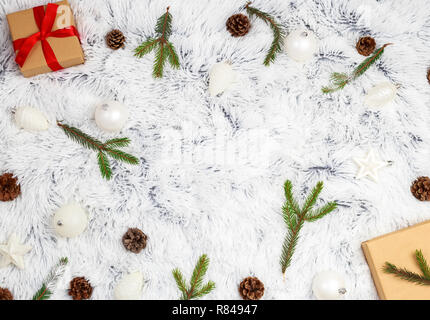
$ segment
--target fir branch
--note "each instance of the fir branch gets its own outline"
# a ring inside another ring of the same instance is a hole
[[[404,268],[403,269],[399,268],[398,268],[393,264],[386,262],[385,267],[384,265],[383,271],[388,274],[392,274],[397,277],[404,280],[414,283],[418,285],[430,285],[430,279],[425,278],[425,277],[410,271]]]
[[[367,58],[358,66],[354,69],[353,74],[349,76],[344,73],[338,73],[336,72],[332,74],[330,79],[331,83],[330,87],[327,86],[322,88],[322,92],[326,94],[331,93],[344,88],[348,84],[363,74],[368,70],[370,66],[374,64],[377,60],[381,58],[385,48],[392,43],[387,43],[380,48],[376,50],[371,56]]]
[[[316,186],[314,188],[311,193],[306,200],[305,204],[302,210],[302,213],[306,214],[315,204],[323,188],[323,182],[318,182]]]
[[[367,58],[355,69],[353,73],[353,77],[354,79],[360,76],[361,75],[373,64],[381,57],[383,53],[385,48],[390,45],[392,45],[391,43],[387,43],[380,48],[375,51],[371,56]]]
[[[287,180],[284,185],[284,191],[288,206],[289,207],[292,209],[295,214],[299,214],[300,212],[299,206],[297,202],[294,198],[292,192],[292,182],[288,180]]]
[[[71,139],[89,149],[91,149],[97,151],[101,150],[103,148],[103,144],[98,140],[84,133],[80,130],[74,127],[69,126],[60,122],[57,122],[58,126],[62,128],[66,135]]]
[[[51,297],[52,293],[51,291],[47,289],[45,285],[43,284],[42,286],[36,293],[33,297],[32,300],[47,300]]]
[[[276,57],[278,53],[282,52],[282,47],[284,40],[285,36],[285,32],[280,24],[276,22],[274,18],[269,14],[258,9],[250,6],[251,2],[248,2],[245,7],[247,12],[251,17],[255,16],[263,20],[267,24],[269,25],[272,30],[273,34],[273,40],[267,55],[264,60],[264,65],[268,66],[275,61]]]
[[[194,270],[192,276],[190,283],[190,289],[189,293],[190,297],[192,296],[194,292],[198,291],[201,287],[203,281],[203,277],[204,277],[207,271],[209,265],[209,261],[208,257],[205,254],[200,257]]]
[[[179,58],[173,45],[169,42],[166,43],[166,44],[168,52],[168,56],[169,62],[173,68],[178,69],[180,68]]]
[[[117,148],[128,147],[130,143],[131,142],[129,138],[117,138],[109,140],[104,144],[105,147],[110,148]]]
[[[289,227],[290,229],[294,229],[296,225],[295,213],[294,212],[288,204],[285,204],[282,208],[283,215],[284,221]]]
[[[153,78],[162,78],[166,61],[168,61],[173,68],[176,69],[180,68],[179,58],[173,45],[168,40],[172,32],[172,16],[169,11],[169,7],[168,7],[165,14],[158,18],[155,28],[156,33],[158,38],[149,38],[138,47],[135,50],[135,56],[140,58],[156,49],[153,70]]]
[[[418,285],[430,285],[430,269],[428,264],[421,250],[415,250],[415,256],[417,263],[422,271],[423,275],[418,274],[410,271],[405,268],[397,268],[393,263],[386,262],[383,268],[383,271],[388,274],[392,274],[397,277],[404,280],[414,283]]]
[[[130,145],[130,138],[119,138],[108,140],[105,144],[96,139],[84,133],[80,130],[62,123],[58,122],[58,126],[61,127],[67,136],[87,148],[98,152],[98,164],[103,178],[110,180],[112,176],[112,173],[109,161],[107,155],[119,161],[135,165],[139,164],[139,159],[134,156],[117,149],[123,147]]]
[[[203,297],[203,296],[208,294],[216,288],[215,284],[213,281],[209,281],[206,285],[202,287],[199,291],[194,294],[193,293],[192,299],[197,299]]]
[[[66,266],[68,262],[68,258],[61,258],[58,264],[53,268],[42,286],[36,293],[33,297],[32,300],[46,300],[50,298],[52,294],[52,292],[55,288],[59,279],[64,275],[65,269]]]
[[[165,39],[167,41],[171,34],[171,27],[172,17],[169,11],[170,7],[167,7],[166,12],[165,14],[158,18],[156,25],[155,30],[159,38]]]
[[[183,276],[180,270],[178,269],[174,269],[172,272],[174,278],[179,289],[182,293],[182,299],[185,300],[187,296],[187,287]]]
[[[418,264],[425,278],[430,279],[430,269],[428,264],[426,260],[423,255],[422,250],[416,250],[415,252],[415,256]]]
[[[143,42],[140,46],[135,49],[135,56],[141,58],[145,55],[149,53],[155,49],[156,45],[160,40],[161,39],[157,39],[149,38],[147,40]]]
[[[107,148],[104,150],[113,158],[120,161],[130,164],[135,165],[139,164],[139,160],[134,156],[117,149],[113,149]]]
[[[100,151],[98,154],[98,162],[101,173],[103,178],[110,180],[112,176],[112,173],[110,165],[106,155],[104,152]]]
[[[292,257],[295,251],[299,237],[299,232],[303,226],[303,222],[301,222],[296,228],[292,229],[289,230],[284,242],[282,249],[281,260],[282,273],[285,274],[286,270],[290,265],[291,263]]]
[[[153,77],[156,78],[160,78],[164,75],[163,74],[165,63],[167,59],[167,52],[164,47],[165,43],[161,42],[160,46],[157,49],[155,56],[155,58],[153,70]]]
[[[196,299],[208,294],[215,288],[215,282],[209,281],[206,285],[202,286],[203,279],[208,269],[209,265],[209,259],[205,253],[199,259],[195,267],[190,281],[190,285],[188,287],[186,284],[183,276],[179,269],[174,269],[172,272],[173,276],[182,295],[181,299],[186,300]]]
[[[312,222],[314,222],[322,218],[337,208],[337,203],[333,202],[331,202],[314,212],[306,216],[305,221]]]
[[[292,194],[292,181],[287,180],[284,185],[286,201],[283,207],[283,212],[284,220],[288,228],[288,231],[283,244],[280,262],[283,274],[285,275],[286,269],[290,266],[299,238],[299,233],[302,228],[305,221],[313,222],[321,218],[334,210],[338,206],[333,202],[328,204],[319,209],[312,215],[308,214],[315,204],[323,188],[323,182],[318,182],[306,200],[304,205],[300,210],[298,203],[294,198]]]

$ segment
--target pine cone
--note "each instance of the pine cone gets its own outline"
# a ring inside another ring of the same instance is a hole
[[[0,286],[0,300],[14,300],[13,296],[9,289],[5,288],[1,288]]]
[[[427,73],[427,79],[430,85],[430,68]]]
[[[68,293],[71,297],[72,295],[73,300],[80,300],[89,299],[92,295],[93,289],[89,282],[83,277],[75,277],[70,283],[70,288]]]
[[[237,37],[246,35],[249,31],[251,27],[251,25],[250,21],[246,15],[242,14],[235,14],[228,19],[226,23],[227,30],[230,32],[233,37]]]
[[[106,35],[106,42],[108,46],[109,47],[114,50],[117,50],[124,47],[125,45],[125,40],[126,40],[124,35],[120,30],[116,29],[114,30],[113,30]]]
[[[423,201],[430,201],[430,178],[428,177],[419,177],[419,178],[415,180],[411,187],[411,191],[412,193],[418,200]]]
[[[7,173],[0,176],[0,201],[6,202],[11,201],[15,199],[20,195],[21,191],[20,185],[17,184],[18,179],[13,177],[13,175],[9,173]]]
[[[130,228],[124,235],[122,239],[123,244],[126,249],[132,252],[137,254],[141,252],[146,246],[148,237],[139,229],[137,228]]]
[[[360,38],[356,45],[356,50],[357,48],[358,53],[364,56],[368,56],[374,52],[376,46],[376,42],[375,41],[372,37],[367,36],[365,37]]]
[[[264,293],[265,290],[264,285],[258,278],[254,277],[247,277],[240,283],[239,290],[240,294],[244,300],[259,300],[263,297]]]

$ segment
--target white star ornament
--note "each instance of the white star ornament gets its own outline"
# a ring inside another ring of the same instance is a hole
[[[19,239],[15,234],[12,234],[9,239],[8,243],[4,244],[0,244],[0,268],[4,268],[10,264],[14,264],[16,266],[20,269],[24,269],[25,265],[23,256],[30,251],[32,247],[28,245],[22,244]]]
[[[386,161],[381,161],[373,149],[368,152],[366,157],[361,159],[355,158],[354,160],[359,167],[359,170],[356,176],[357,179],[361,179],[365,177],[368,177],[377,182],[379,181],[379,171],[380,169],[388,166],[389,165]]]

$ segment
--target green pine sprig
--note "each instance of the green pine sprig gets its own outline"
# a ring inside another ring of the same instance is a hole
[[[32,300],[48,300],[51,296],[54,289],[58,281],[64,274],[66,266],[68,263],[68,259],[66,258],[61,258],[57,265],[53,268],[42,286],[36,293],[33,297]]]
[[[299,239],[299,234],[305,222],[313,222],[322,218],[337,208],[337,204],[334,202],[330,202],[321,208],[316,210],[312,210],[323,188],[323,182],[318,182],[317,184],[307,198],[302,208],[301,208],[293,196],[292,191],[293,186],[291,181],[287,180],[284,185],[284,190],[286,201],[282,209],[283,213],[283,217],[288,229],[288,231],[283,244],[280,262],[283,275],[285,276],[286,269],[290,266],[293,255]]]
[[[155,30],[157,37],[155,38],[149,38],[138,47],[135,50],[135,57],[141,58],[145,55],[155,50],[155,58],[153,70],[153,78],[162,78],[166,62],[167,60],[174,69],[179,69],[180,65],[179,58],[175,49],[172,43],[168,41],[169,38],[172,32],[172,16],[169,12],[169,7],[168,7],[165,14],[158,19],[156,25]]]
[[[360,65],[356,67],[351,75],[348,75],[344,73],[338,73],[336,72],[332,74],[330,78],[331,86],[327,86],[322,88],[322,92],[326,94],[334,92],[342,89],[348,84],[366,72],[369,68],[372,65],[379,59],[380,59],[386,47],[392,43],[387,43],[380,48],[376,50],[372,55],[364,60]]]
[[[98,154],[98,162],[102,177],[108,180],[110,180],[112,176],[112,172],[108,157],[109,156],[114,159],[123,162],[134,165],[139,164],[139,159],[134,156],[119,150],[119,148],[127,147],[130,143],[130,138],[118,138],[109,140],[104,143],[84,133],[80,130],[74,127],[69,126],[58,121],[58,126],[62,128],[66,135],[71,139],[89,149],[96,151]]]
[[[182,294],[180,300],[188,300],[197,299],[202,297],[208,294],[215,289],[215,283],[211,281],[204,285],[203,284],[203,279],[208,269],[209,265],[209,259],[205,253],[199,259],[196,265],[191,278],[189,286],[188,287],[186,283],[183,275],[179,269],[173,269],[172,273],[178,287]]]
[[[282,52],[282,48],[285,36],[285,32],[282,26],[278,23],[275,20],[271,15],[256,8],[250,6],[251,2],[248,2],[245,7],[247,12],[251,17],[255,16],[263,20],[267,24],[269,25],[272,30],[273,34],[273,40],[270,48],[264,60],[264,65],[268,66],[275,61],[276,57],[278,53]]]
[[[415,250],[415,256],[416,260],[421,270],[422,275],[415,273],[410,271],[405,268],[399,268],[393,264],[386,262],[383,268],[383,271],[388,274],[392,274],[397,277],[404,280],[414,283],[418,285],[430,285],[430,267],[425,259],[421,250]]]

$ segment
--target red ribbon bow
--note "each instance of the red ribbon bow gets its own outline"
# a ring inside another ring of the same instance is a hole
[[[34,17],[37,25],[40,31],[26,38],[17,39],[13,43],[15,51],[18,51],[15,61],[17,62],[20,67],[23,67],[27,58],[34,46],[40,40],[42,44],[42,49],[48,66],[54,71],[60,70],[64,68],[59,63],[47,39],[50,37],[62,38],[74,36],[79,38],[79,34],[76,28],[72,26],[54,31],[52,30],[57,14],[58,4],[51,4],[53,3],[47,5],[46,14],[43,6],[33,8]]]

